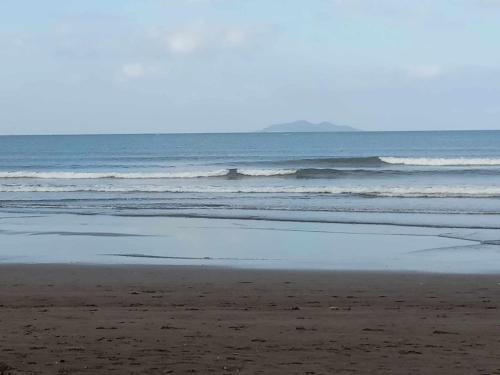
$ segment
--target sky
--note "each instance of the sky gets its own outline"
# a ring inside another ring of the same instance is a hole
[[[328,121],[367,130],[409,130],[500,129],[500,0],[147,0],[1,0],[0,5],[0,134],[227,132],[255,131],[271,124],[305,119],[313,122]]]

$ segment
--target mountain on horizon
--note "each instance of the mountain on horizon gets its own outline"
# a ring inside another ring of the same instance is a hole
[[[260,131],[265,132],[350,132],[359,131],[359,130],[349,126],[340,125],[336,125],[326,121],[315,124],[305,120],[301,120],[297,121],[287,123],[277,124],[266,127]]]

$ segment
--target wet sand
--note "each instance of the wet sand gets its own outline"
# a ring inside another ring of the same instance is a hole
[[[500,374],[500,275],[450,275],[407,273],[325,272],[244,270],[197,267],[137,266],[1,265],[0,270],[0,374],[250,374]]]

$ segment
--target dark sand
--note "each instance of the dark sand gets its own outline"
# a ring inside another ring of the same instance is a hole
[[[234,270],[194,267],[170,267],[17,265],[0,267],[0,374],[234,374],[500,374],[500,276],[413,274],[345,272],[309,272]]]

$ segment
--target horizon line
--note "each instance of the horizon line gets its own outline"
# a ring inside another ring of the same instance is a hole
[[[216,134],[312,134],[319,133],[323,134],[328,133],[338,134],[355,133],[397,133],[434,132],[453,132],[500,131],[500,129],[437,129],[435,130],[366,130],[344,131],[309,131],[311,132],[293,131],[284,132],[276,131],[261,131],[263,130],[251,131],[215,132],[160,132],[128,133],[48,133],[44,134],[40,133],[18,134],[0,134],[0,137],[12,137],[35,136],[98,136],[121,135],[189,135],[197,134],[201,135]]]

